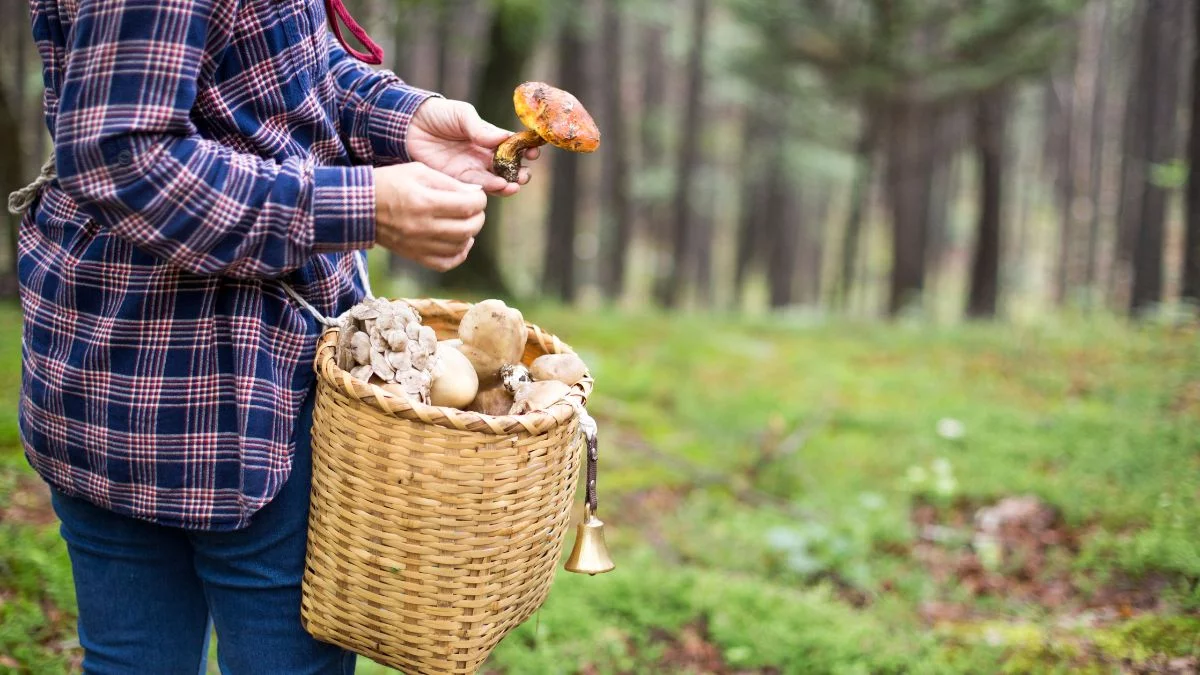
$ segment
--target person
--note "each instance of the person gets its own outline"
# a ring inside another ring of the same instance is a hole
[[[203,673],[210,629],[215,629],[221,672],[254,675],[352,673],[355,656],[310,637],[301,626],[300,611],[310,479],[310,430],[315,382],[312,363],[321,326],[288,290],[327,316],[338,316],[365,296],[354,257],[377,245],[438,271],[462,264],[484,222],[488,195],[513,196],[529,178],[527,171],[511,184],[489,172],[491,153],[511,133],[482,120],[471,105],[408,85],[393,73],[361,63],[326,21],[341,0],[257,0],[31,0],[32,29],[43,64],[45,115],[55,157],[20,224],[18,264],[23,315],[21,433],[28,460],[50,487],[76,581],[84,672],[92,675]]]

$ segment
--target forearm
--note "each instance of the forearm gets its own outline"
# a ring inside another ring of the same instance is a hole
[[[357,162],[377,166],[410,162],[406,146],[406,136],[413,114],[424,101],[440,94],[410,86],[390,71],[373,69],[350,56],[331,36],[327,41],[329,45],[331,74],[338,94],[339,121],[343,140]]]
[[[97,145],[89,143],[59,143],[57,150],[60,185],[86,213],[134,245],[192,273],[246,277],[276,277],[299,267],[314,253],[369,248],[374,242],[374,183],[370,167],[314,167],[310,160],[293,159],[280,163],[234,152],[223,145],[196,137],[144,136],[113,140],[117,162],[85,171],[83,157],[100,154]]]

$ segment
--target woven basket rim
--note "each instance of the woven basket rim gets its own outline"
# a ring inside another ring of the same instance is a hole
[[[516,433],[543,434],[569,421],[577,412],[569,400],[585,406],[593,386],[590,369],[579,382],[572,386],[565,400],[545,410],[519,415],[496,416],[453,408],[419,403],[393,394],[376,385],[362,382],[337,366],[336,353],[339,329],[331,326],[323,332],[319,341],[315,361],[315,369],[320,379],[340,392],[381,412],[402,419],[422,422],[449,429],[505,435]],[[459,300],[431,298],[395,298],[411,305],[419,314],[423,322],[432,317],[457,322],[474,304]],[[527,345],[535,344],[545,353],[575,353],[568,344],[531,322],[525,321],[527,332]]]

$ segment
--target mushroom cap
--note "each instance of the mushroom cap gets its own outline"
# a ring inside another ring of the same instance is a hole
[[[519,118],[524,125],[538,134],[546,141],[554,146],[575,152],[590,153],[596,150],[600,141],[600,133],[593,119],[576,97],[568,92],[541,82],[527,82],[518,86],[514,92],[514,107]]]

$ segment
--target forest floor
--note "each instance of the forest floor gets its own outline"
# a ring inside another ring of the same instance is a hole
[[[1200,671],[1200,334],[1192,329],[1126,326],[1109,318],[1048,322],[1033,327],[809,324],[796,320],[704,315],[668,317],[531,308],[525,315],[572,343],[589,363],[598,382],[591,409],[601,428],[600,514],[618,569],[594,578],[559,572],[546,606],[499,645],[486,672],[527,675],[570,673],[1188,673]],[[20,456],[15,425],[19,346],[16,312],[0,312],[10,334],[0,346],[0,672],[62,673],[77,661],[69,567],[42,489]],[[360,674],[392,672],[360,660]]]

